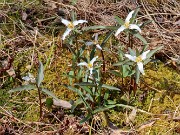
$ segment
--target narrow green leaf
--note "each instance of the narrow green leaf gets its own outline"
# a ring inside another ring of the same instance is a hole
[[[145,49],[146,51],[149,46],[147,43],[146,46],[145,44],[141,52],[140,53],[141,55],[144,51],[145,53]]]
[[[93,46],[93,48],[90,54],[90,60],[92,60],[95,56],[96,50],[96,46]]]
[[[117,105],[109,105],[101,107],[100,107],[94,110],[93,113],[94,114],[105,111],[106,110],[110,109],[115,107]]]
[[[140,76],[140,72],[138,68],[138,66],[136,66],[136,70],[135,77],[137,85],[139,82]]]
[[[91,87],[97,86],[95,84],[88,82],[82,82],[80,83],[76,83],[73,85],[84,86],[93,86]]]
[[[121,25],[125,24],[124,23],[124,21],[120,18],[117,16],[115,16],[115,20]]]
[[[44,68],[42,63],[43,62],[39,61],[39,67],[37,79],[37,86],[40,87],[40,85],[44,78],[44,74],[43,71],[44,73]]]
[[[138,13],[140,8],[137,8],[133,14],[133,15],[130,21],[132,23],[134,23],[136,17]]]
[[[89,27],[85,27],[81,29],[84,31],[91,30],[100,29],[104,29],[115,30],[119,27],[113,26],[91,26]]]
[[[129,47],[128,48],[129,52],[131,56],[136,56],[136,52]]]
[[[145,22],[139,27],[142,28],[152,22],[152,20],[149,20]]]
[[[102,87],[105,88],[109,89],[110,90],[120,90],[120,89],[109,85],[103,84]]]
[[[109,72],[117,76],[121,77],[122,75],[118,72],[114,70],[113,70],[109,71]]]
[[[29,85],[23,85],[21,86],[10,90],[9,93],[14,92],[26,90],[33,90],[37,89],[35,85],[27,84]]]
[[[73,113],[75,109],[80,103],[81,105],[83,102],[82,98],[78,98],[80,99],[76,100],[74,104],[72,105],[71,110]]]
[[[41,90],[48,95],[52,97],[57,100],[59,100],[55,95],[55,94],[47,89],[43,88]]]
[[[82,124],[90,119],[92,116],[91,114],[88,114],[85,118],[80,121],[80,124]]]
[[[82,86],[80,85],[81,88],[87,92],[92,95],[93,94],[91,90],[86,86]]]
[[[92,110],[92,109],[88,103],[87,103],[85,98],[84,98],[83,94],[80,90],[75,88],[71,86],[65,85],[64,83],[64,86],[73,91],[77,93],[82,99],[85,106],[91,110]]]
[[[113,64],[113,66],[119,66],[123,65],[128,62],[129,62],[129,59],[125,59],[127,60],[123,61]]]
[[[133,35],[141,40],[145,45],[148,44],[145,38],[143,37],[138,33],[134,34]]]
[[[158,52],[157,51],[162,49],[163,47],[164,46],[160,46],[155,49],[151,51],[147,54],[146,58],[150,58],[153,54],[154,56],[154,53]]]
[[[114,32],[114,30],[112,31],[110,31],[106,36],[100,46],[103,48],[106,43],[110,37],[111,37]]]

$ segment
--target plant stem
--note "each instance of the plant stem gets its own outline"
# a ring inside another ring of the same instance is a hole
[[[38,90],[39,101],[40,107],[40,120],[42,117],[42,106],[41,95],[41,91],[37,84],[36,85],[36,86]]]
[[[103,72],[105,72],[105,60],[103,50],[101,50],[101,53],[103,61]]]

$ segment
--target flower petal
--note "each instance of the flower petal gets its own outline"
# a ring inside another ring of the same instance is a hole
[[[93,42],[86,42],[85,44],[88,46],[93,45]]]
[[[136,56],[132,56],[128,54],[125,54],[125,58],[126,57],[135,62],[136,58]]]
[[[139,71],[144,75],[145,75],[143,67],[143,63],[141,62],[139,62],[137,63]]]
[[[95,46],[100,50],[102,50],[101,46],[98,44]]]
[[[65,25],[67,26],[67,25],[71,22],[65,19],[61,18],[61,22]]]
[[[141,56],[142,60],[146,59],[146,55],[151,51],[149,50],[146,51],[141,54]]]
[[[69,33],[70,33],[71,29],[67,28],[62,37],[62,40],[64,40]]]
[[[126,28],[122,25],[117,31],[115,34],[115,36],[116,36]]]
[[[77,65],[80,66],[82,65],[85,66],[89,65],[85,62],[82,62]]]
[[[95,41],[99,40],[98,39],[98,33],[96,33],[95,36]]]
[[[93,66],[93,64],[96,60],[98,57],[99,56],[94,57],[90,62],[90,64],[92,64]]]
[[[90,74],[91,76],[93,72],[93,68],[89,68],[90,72]]]
[[[132,16],[134,12],[134,11],[135,10],[131,11],[128,15],[125,20],[125,22],[129,22],[132,17]]]
[[[141,30],[139,26],[135,24],[130,24],[129,29],[135,29],[138,30],[141,34]]]
[[[22,79],[29,82],[31,80],[29,76],[24,76],[26,77],[22,77]]]
[[[73,24],[75,26],[79,24],[80,23],[87,23],[87,21],[85,20],[76,20],[78,21],[74,21]]]

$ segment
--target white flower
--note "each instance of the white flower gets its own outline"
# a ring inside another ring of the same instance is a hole
[[[32,74],[30,73],[27,74],[29,75],[21,78],[27,82],[35,83],[36,81],[36,80]]]
[[[143,75],[145,75],[143,67],[143,65],[142,61],[146,59],[146,55],[148,54],[150,50],[149,50],[145,52],[144,52],[139,56],[138,57],[129,55],[130,54],[125,54],[126,57],[135,62],[136,62],[139,70]]]
[[[96,45],[96,46],[99,50],[103,50],[102,49],[98,42],[98,34],[96,32],[95,36],[95,40],[92,42],[86,42],[87,47],[88,46],[92,45]]]
[[[62,40],[64,40],[68,34],[69,34],[71,30],[73,30],[76,25],[83,23],[87,23],[87,21],[85,20],[78,20],[71,22],[62,18],[61,21],[63,24],[67,26],[67,28],[62,37]]]
[[[83,62],[79,63],[78,66],[84,65],[85,66],[90,70],[90,76],[92,74],[93,68],[93,64],[96,60],[98,57],[99,56],[94,57],[89,63]]]
[[[115,34],[116,37],[118,34],[126,29],[135,29],[139,31],[140,33],[141,31],[141,30],[139,26],[135,24],[130,24],[130,19],[131,19],[134,12],[135,11],[131,11],[128,15],[125,20],[125,23],[119,28]]]

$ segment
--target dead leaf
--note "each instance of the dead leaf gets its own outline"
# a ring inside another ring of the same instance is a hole
[[[60,106],[67,109],[70,109],[72,105],[68,102],[64,100],[57,100],[53,99],[53,105],[58,106]]]
[[[148,121],[141,125],[137,130],[138,131],[140,131],[144,129],[152,126],[156,121],[157,120],[152,120]]]
[[[126,121],[127,125],[128,124],[131,122],[133,122],[136,116],[137,110],[138,109],[134,108],[127,118]]]
[[[22,20],[25,21],[26,20],[28,16],[26,12],[22,12]]]

